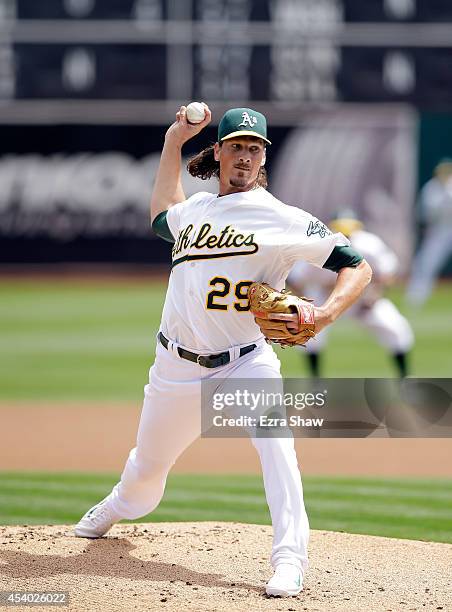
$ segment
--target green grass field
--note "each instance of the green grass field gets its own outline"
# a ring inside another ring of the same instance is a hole
[[[452,481],[431,480],[305,477],[304,482],[306,505],[312,528],[404,538],[436,541],[452,543]],[[0,524],[70,524],[76,522],[87,509],[109,492],[117,478],[110,475],[11,473],[0,473]],[[174,475],[169,478],[164,500],[152,514],[140,520],[153,522],[170,521],[231,521],[264,524],[271,524],[265,500],[261,477],[237,475]]]
[[[143,388],[152,359],[166,286],[160,283],[127,282],[94,284],[80,282],[39,282],[15,280],[3,281],[1,285],[0,317],[0,401],[11,400],[40,402],[53,401],[141,401]],[[429,377],[449,377],[452,372],[452,285],[443,284],[423,310],[408,314],[417,336],[412,361],[413,375]],[[394,370],[383,349],[354,322],[346,319],[336,323],[332,328],[330,344],[325,357],[325,377],[382,377],[394,375]],[[307,374],[300,353],[292,348],[279,352],[285,376],[296,377]],[[401,291],[394,289],[392,296],[396,303],[401,303]]]

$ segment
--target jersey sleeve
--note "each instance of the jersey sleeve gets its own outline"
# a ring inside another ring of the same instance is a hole
[[[180,225],[180,221],[181,207],[184,203],[189,201],[187,199],[185,202],[181,203],[175,205],[171,207],[167,210],[166,221],[170,231],[173,237],[174,242],[175,241],[179,232]]]
[[[295,207],[290,207],[293,208],[292,218],[289,226],[283,234],[282,241],[281,250],[283,257],[288,264],[292,266],[294,262],[301,259],[318,267],[322,267],[329,257],[336,246],[350,246],[349,240],[342,233],[332,233],[327,226],[315,217]]]
[[[194,194],[185,200],[172,206],[168,209],[157,215],[152,224],[152,227],[155,233],[160,237],[170,242],[175,242],[179,232],[181,224],[181,215],[186,208],[199,202],[205,194],[201,192]]]
[[[322,267],[326,269],[337,273],[345,267],[357,267],[364,258],[363,256],[350,246],[338,246],[336,245],[328,258]]]
[[[167,215],[168,211],[163,211],[157,215],[152,224],[152,228],[156,235],[165,240],[169,242],[174,243],[175,239],[169,227],[167,220]]]

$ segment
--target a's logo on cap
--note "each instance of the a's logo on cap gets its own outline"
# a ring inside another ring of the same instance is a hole
[[[257,117],[253,116],[249,117],[251,116],[246,111],[242,113],[242,122],[237,126],[239,127],[243,126],[244,128],[248,124],[251,128],[255,126],[256,125],[258,121]]]

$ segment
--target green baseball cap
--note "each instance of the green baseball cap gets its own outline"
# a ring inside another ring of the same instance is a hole
[[[218,142],[228,139],[240,136],[254,136],[263,139],[266,143],[271,144],[267,137],[267,124],[265,116],[259,112],[249,108],[235,108],[227,111],[223,116],[218,127]]]

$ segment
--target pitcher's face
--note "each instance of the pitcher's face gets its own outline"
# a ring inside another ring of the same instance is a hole
[[[253,188],[256,182],[260,169],[265,163],[265,148],[263,139],[252,136],[243,136],[224,140],[221,145],[216,142],[214,152],[215,158],[220,164],[220,194],[232,193],[238,191],[247,191]]]

